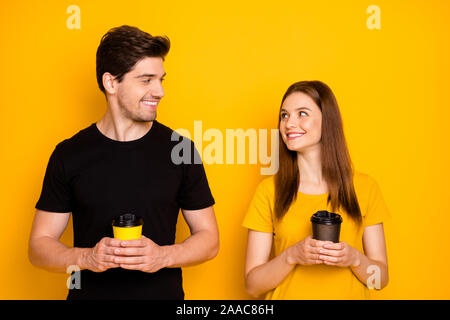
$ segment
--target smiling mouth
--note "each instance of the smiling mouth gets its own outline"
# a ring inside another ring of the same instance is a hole
[[[291,134],[286,134],[287,139],[290,140],[296,139],[301,137],[305,134],[303,133],[289,133]]]
[[[149,100],[141,100],[141,102],[143,105],[151,110],[155,111],[157,108],[159,101]]]
[[[156,106],[158,105],[158,101],[153,101],[145,100],[140,101],[145,105],[150,106]]]

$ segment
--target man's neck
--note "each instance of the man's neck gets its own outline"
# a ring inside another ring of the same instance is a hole
[[[107,111],[103,117],[96,123],[97,127],[101,133],[109,138],[114,140],[123,142],[136,140],[144,136],[152,127],[154,121],[144,122],[140,122],[122,118],[114,117],[111,113]]]

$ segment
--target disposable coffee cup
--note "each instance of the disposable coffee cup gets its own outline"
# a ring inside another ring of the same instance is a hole
[[[141,239],[142,233],[143,219],[133,214],[123,214],[113,219],[112,224],[113,228],[114,238],[122,240],[126,240]]]
[[[313,214],[311,218],[313,234],[313,239],[325,241],[331,241],[335,243],[339,243],[340,230],[342,221],[342,217],[338,214],[325,211],[319,211]]]

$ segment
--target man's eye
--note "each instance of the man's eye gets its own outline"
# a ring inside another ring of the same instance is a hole
[[[152,80],[149,79],[147,79],[142,81],[145,83],[148,83]]]

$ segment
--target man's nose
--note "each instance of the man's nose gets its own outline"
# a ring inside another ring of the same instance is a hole
[[[163,87],[161,82],[157,82],[154,87],[151,88],[151,92],[150,92],[153,97],[157,98],[161,98],[165,95]]]

